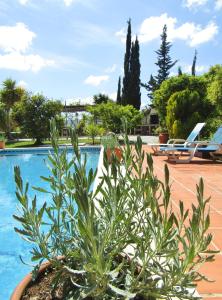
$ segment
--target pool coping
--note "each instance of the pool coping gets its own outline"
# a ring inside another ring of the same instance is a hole
[[[40,153],[44,153],[48,154],[50,152],[48,151],[53,151],[53,147],[49,146],[47,147],[41,147],[17,148],[10,148],[0,149],[0,156],[14,154],[26,154],[24,153],[31,154]],[[101,146],[95,145],[97,146],[87,146],[89,145],[83,146],[79,146],[80,150],[91,151],[99,151],[101,150]],[[70,150],[74,149],[72,145],[65,145],[59,147],[60,150],[64,150],[65,149]]]

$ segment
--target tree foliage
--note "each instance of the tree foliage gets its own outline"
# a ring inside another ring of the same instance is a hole
[[[124,58],[124,75],[123,80],[122,95],[121,104],[124,105],[133,105],[136,109],[140,109],[141,102],[140,83],[140,59],[139,46],[139,42],[137,36],[135,42],[131,42],[131,21],[129,18],[128,25],[126,41],[126,50]]]
[[[196,75],[196,66],[197,56],[197,52],[195,49],[195,52],[192,65],[191,71],[191,75],[194,76]]]
[[[167,41],[167,27],[168,26],[164,25],[162,34],[161,35],[161,41],[160,48],[156,51],[155,51],[157,55],[157,60],[156,64],[158,68],[156,76],[151,75],[149,80],[147,84],[142,84],[142,85],[148,92],[148,96],[151,100],[152,102],[153,98],[153,95],[156,90],[158,90],[162,83],[163,82],[168,78],[170,73],[170,69],[177,63],[177,60],[173,61],[172,60],[170,56],[170,50],[172,46],[172,44],[171,43]]]
[[[185,90],[173,93],[169,99],[167,106],[167,110],[166,123],[169,133],[172,138],[178,138],[178,137],[186,139],[189,133],[193,128],[196,124],[196,123],[204,121],[208,113],[205,109],[204,103],[200,97],[199,93],[196,91],[190,91],[189,89],[185,89]]]
[[[153,94],[154,92],[157,88],[157,83],[155,79],[152,74],[151,74],[150,78],[147,84],[142,83],[141,86],[145,88],[148,92],[147,95],[148,97],[152,102],[153,98]]]
[[[163,81],[167,79],[170,73],[170,69],[177,63],[177,60],[173,61],[172,60],[170,56],[170,49],[172,46],[172,44],[171,43],[167,41],[167,27],[168,26],[164,25],[162,34],[161,35],[161,41],[160,48],[156,51],[157,57],[157,62],[155,63],[158,67],[157,75],[155,78],[157,83],[157,87],[159,87]]]
[[[129,97],[129,93],[130,75],[130,65],[131,47],[131,20],[129,19],[127,23],[128,23],[127,35],[126,40],[126,49],[124,59],[124,75],[123,79],[122,96],[122,103],[123,105],[127,105],[127,102]]]
[[[180,65],[178,68],[178,76],[184,75],[183,74],[182,69]]]
[[[204,74],[207,79],[208,84],[207,89],[207,97],[215,107],[216,112],[214,112],[218,115],[222,115],[222,65],[216,65],[212,67],[211,67],[208,73]]]
[[[109,96],[105,94],[100,93],[98,94],[93,96],[93,103],[96,104],[107,103],[108,101],[112,101],[109,97]]]
[[[92,138],[93,145],[95,144],[95,140],[96,136],[102,136],[104,132],[104,129],[100,126],[96,124],[93,122],[90,123],[85,126],[85,133]]]
[[[61,126],[62,120],[60,114],[62,110],[62,105],[60,101],[49,100],[44,96],[40,94],[35,95],[27,94],[20,102],[16,103],[13,109],[13,116],[16,121],[20,126],[23,133],[24,133],[31,138],[36,139],[36,144],[40,144],[43,138],[49,138],[50,132],[50,119],[54,117],[58,116],[58,122]]]
[[[6,131],[7,129],[7,118],[5,104],[4,104],[0,102],[0,130],[2,131]]]
[[[117,104],[122,104],[121,88],[121,77],[119,77],[118,82],[117,96],[116,101]]]
[[[11,123],[10,114],[12,109],[16,102],[20,101],[25,93],[24,89],[20,87],[16,86],[16,81],[11,79],[12,78],[9,78],[2,82],[3,88],[0,94],[0,100],[5,105],[0,107],[5,109],[5,113],[4,115],[6,136],[10,139]]]
[[[137,125],[141,121],[142,115],[139,111],[132,106],[131,105],[127,105],[125,106],[119,105],[113,102],[108,102],[107,104],[103,103],[99,105],[97,105],[93,107],[88,107],[88,110],[96,121],[100,120],[102,124],[102,128],[103,126],[107,131],[111,131],[116,133],[120,132],[120,131],[122,124],[122,118],[125,118],[128,122],[129,128],[132,128]]]
[[[221,124],[222,110],[222,65],[218,64],[211,67],[208,72],[204,74],[207,84],[207,98],[214,108],[213,113],[209,114],[209,116],[207,120],[207,124],[205,127],[205,135],[208,137],[212,135]]]
[[[139,55],[140,57],[139,50],[139,42],[137,38],[137,36],[135,42],[132,43],[131,53],[130,62],[130,78],[129,91],[129,95],[127,100],[127,104],[134,106],[135,108],[139,110],[141,105],[141,101],[140,84],[140,62]]]
[[[154,104],[158,112],[160,120],[161,123],[165,123],[167,113],[166,109],[168,102],[170,98],[175,92],[179,92],[188,89],[192,92],[192,91],[196,91],[198,94],[200,98],[203,103],[207,102],[209,104],[207,100],[206,99],[206,89],[207,87],[205,78],[202,76],[196,77],[184,74],[180,76],[171,77],[163,82],[160,87],[154,94]],[[211,106],[209,109],[212,110]]]

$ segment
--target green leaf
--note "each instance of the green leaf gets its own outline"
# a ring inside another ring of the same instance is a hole
[[[108,284],[109,288],[116,294],[122,296],[127,298],[125,299],[131,299],[135,297],[136,295],[136,293],[132,293],[126,290],[123,290],[114,286],[110,284]]]

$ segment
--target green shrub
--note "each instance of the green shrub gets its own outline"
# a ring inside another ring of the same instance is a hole
[[[197,204],[192,206],[192,214],[185,210],[183,202],[179,203],[179,212],[175,215],[171,208],[169,172],[165,165],[165,181],[161,182],[154,174],[153,163],[151,156],[142,150],[142,140],[138,138],[135,147],[131,148],[127,136],[125,136],[125,146],[123,150],[123,164],[117,164],[115,160],[109,165],[105,154],[103,174],[95,191],[90,191],[96,175],[95,171],[86,172],[86,159],[81,158],[78,146],[78,138],[73,131],[71,135],[74,155],[72,160],[68,163],[65,150],[60,153],[58,145],[58,133],[53,122],[51,130],[54,150],[49,156],[51,174],[47,178],[41,177],[50,184],[50,192],[37,187],[40,192],[49,192],[52,199],[38,210],[36,196],[32,200],[28,194],[28,184],[23,183],[19,168],[15,168],[16,193],[20,206],[20,214],[14,217],[19,221],[22,228],[16,228],[17,232],[33,245],[31,252],[32,260],[40,262],[35,269],[34,275],[42,260],[49,260],[57,272],[55,283],[65,284],[64,299],[152,299],[161,298],[170,299],[175,296],[181,299],[194,299],[193,293],[188,288],[195,287],[195,280],[205,279],[199,272],[199,268],[204,262],[213,260],[213,252],[208,250],[213,236],[207,233],[210,223],[207,203],[210,199],[205,199],[203,193],[204,189],[202,178],[197,188]],[[63,256],[64,260],[58,260],[57,256]],[[146,162],[147,169],[142,168]]]
[[[95,140],[96,136],[102,136],[104,133],[104,129],[100,126],[99,126],[94,123],[90,123],[85,126],[85,133],[92,138],[93,144],[93,145],[95,144]]]
[[[199,114],[204,117],[208,116],[210,112],[213,108],[211,107],[210,102],[206,99],[207,79],[203,76],[191,76],[184,74],[180,76],[171,77],[163,82],[158,90],[154,94],[154,98],[153,103],[158,112],[160,121],[161,123],[166,121],[167,112],[167,108],[169,100],[175,93],[182,92],[188,90],[192,93],[196,93],[197,97],[199,97],[200,101],[200,105],[198,109]]]
[[[110,133],[110,134],[103,137],[102,136],[101,143],[105,149],[110,149],[114,150],[113,149],[120,146],[120,144],[119,144],[117,136],[113,133]]]
[[[174,93],[170,98],[168,102],[167,109],[166,123],[171,137],[174,138],[186,138],[193,128],[198,122],[203,122],[205,119],[202,112],[204,104],[202,100],[197,92],[186,89],[182,91]]]
[[[92,116],[95,121],[100,120],[102,124],[103,128],[105,128],[106,131],[110,131],[115,133],[119,133],[121,131],[122,125],[122,119],[124,118],[127,120],[129,129],[133,128],[140,123],[142,117],[142,113],[140,112],[131,105],[129,105],[123,106],[116,103],[110,101],[110,102],[98,104],[94,106],[88,108],[89,113],[90,112]]]
[[[62,105],[60,101],[56,101],[47,99],[44,95],[39,94],[33,95],[29,94],[25,94],[22,100],[16,103],[13,108],[13,117],[20,127],[23,134],[27,135],[30,138],[36,139],[36,144],[41,144],[42,140],[48,138],[50,135],[50,125],[49,123],[51,118],[56,118],[57,122],[57,126],[61,129],[64,125],[64,121],[62,117],[61,118]]]

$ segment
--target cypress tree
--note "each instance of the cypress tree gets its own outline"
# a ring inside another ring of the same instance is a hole
[[[181,67],[179,65],[178,70],[178,76],[179,76],[183,75]]]
[[[196,75],[196,66],[197,56],[197,52],[195,49],[195,52],[192,65],[191,71],[191,75],[194,76]]]
[[[129,95],[129,91],[130,73],[130,65],[131,47],[131,19],[129,19],[127,23],[128,23],[128,27],[126,41],[126,50],[124,58],[124,75],[123,79],[122,96],[122,103],[123,105],[127,105],[127,103]]]
[[[161,35],[161,44],[159,50],[156,51],[157,57],[157,61],[155,64],[159,67],[157,75],[156,78],[157,84],[158,89],[162,82],[168,78],[170,71],[170,70],[177,62],[177,60],[173,61],[172,60],[169,54],[172,44],[171,43],[167,41],[167,27],[168,26],[164,25],[162,34]]]
[[[131,51],[130,64],[130,73],[129,92],[129,98],[127,102],[127,104],[129,104],[133,105],[136,109],[140,109],[141,102],[140,83],[140,68],[141,68],[139,56],[139,42],[137,37],[136,35],[136,39],[134,43],[132,43]]]
[[[117,104],[121,104],[122,103],[121,94],[121,78],[119,75],[118,86],[117,95],[117,99],[116,100]]]

